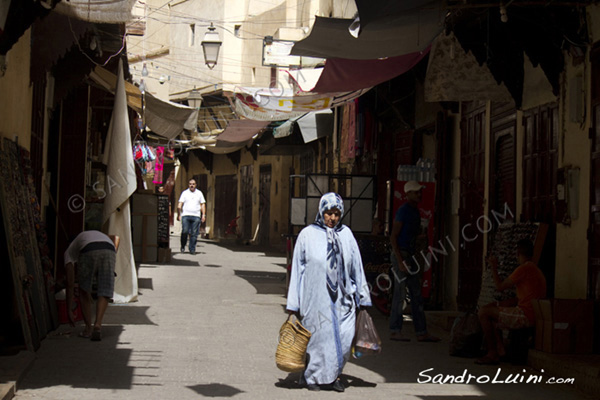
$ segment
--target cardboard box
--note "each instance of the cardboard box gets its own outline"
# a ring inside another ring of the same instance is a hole
[[[172,253],[170,248],[158,248],[158,262],[161,263],[167,263],[171,261],[171,257]]]
[[[568,354],[590,354],[593,350],[593,319],[594,305],[592,300],[568,299],[554,299],[550,300],[537,300],[532,303],[536,314],[536,349],[551,353]]]

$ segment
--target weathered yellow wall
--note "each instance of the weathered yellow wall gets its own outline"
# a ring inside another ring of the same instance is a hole
[[[595,42],[600,40],[600,5],[591,5],[586,8],[588,15],[588,31],[590,36],[591,42]]]
[[[590,141],[587,134],[590,122],[588,117],[583,123],[571,121],[570,107],[573,78],[577,76],[584,76],[590,68],[583,65],[573,67],[570,59],[566,54],[565,63],[566,72],[561,78],[561,93],[559,98],[552,93],[551,86],[540,67],[534,68],[526,57],[523,105],[524,110],[529,109],[558,101],[559,109],[558,168],[569,166],[579,167],[581,171],[580,180],[579,217],[569,226],[557,223],[555,283],[554,298],[586,298],[588,243],[586,233],[589,222],[589,215],[588,211],[589,197]],[[516,216],[520,215],[522,207],[523,184],[522,167],[523,141],[523,125],[517,122],[517,192],[517,205]],[[587,110],[586,116],[590,116],[589,93],[586,94],[587,100],[585,106]],[[588,72],[583,86],[589,92],[590,82]],[[521,121],[523,113],[519,111],[517,121]]]
[[[588,137],[588,132],[591,122],[590,91],[591,85],[590,64],[573,66],[568,57],[566,61],[565,89],[559,109],[560,117],[560,135],[558,143],[558,167],[580,167],[579,196],[579,215],[577,219],[573,219],[570,226],[558,223],[557,230],[555,298],[586,298],[587,292],[588,249],[587,230],[589,223],[590,177],[591,157],[590,153],[591,141]],[[575,77],[585,77],[583,87],[586,94],[581,94],[585,100],[584,110],[575,114],[582,115],[585,110],[585,120],[580,122],[572,121],[571,103],[576,95],[572,90]]]
[[[7,68],[5,76],[0,78],[0,136],[14,140],[17,136],[19,145],[29,150],[31,138],[31,122],[32,90],[29,79],[30,61],[30,30],[28,30],[19,40],[7,54]]]

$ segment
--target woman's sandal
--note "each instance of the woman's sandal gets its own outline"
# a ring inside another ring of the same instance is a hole
[[[97,329],[92,330],[91,339],[93,341],[101,341],[102,337],[101,330]]]
[[[92,334],[93,333],[87,332],[84,330],[79,333],[78,336],[79,337],[87,339],[91,338]]]

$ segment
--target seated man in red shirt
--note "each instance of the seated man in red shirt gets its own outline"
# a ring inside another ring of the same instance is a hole
[[[540,299],[546,297],[546,281],[544,275],[535,263],[531,261],[533,254],[533,243],[525,238],[517,243],[517,257],[520,264],[511,275],[502,282],[497,272],[497,259],[493,258],[487,259],[492,269],[492,274],[497,291],[502,291],[514,287],[516,288],[516,298],[510,299],[502,304],[497,302],[486,305],[479,310],[479,318],[483,331],[488,351],[486,355],[475,362],[479,364],[498,364],[500,357],[505,354],[503,349],[501,329],[519,329],[535,325],[535,317],[531,300]]]

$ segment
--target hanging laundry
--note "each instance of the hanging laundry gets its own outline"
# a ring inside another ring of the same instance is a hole
[[[142,141],[136,141],[133,147],[133,156],[134,160],[140,169],[143,175],[153,174],[154,168],[153,163],[156,159],[155,150]]]
[[[349,127],[348,124],[349,120],[348,115],[349,108],[348,104],[343,105],[342,117],[342,121],[340,143],[340,163],[348,163],[348,131]]]
[[[355,101],[350,101],[348,104],[348,159],[354,159],[356,156],[356,105]]]
[[[163,178],[164,156],[164,147],[160,146],[158,146],[156,150],[155,172],[153,182],[155,184],[162,184],[163,182]]]

